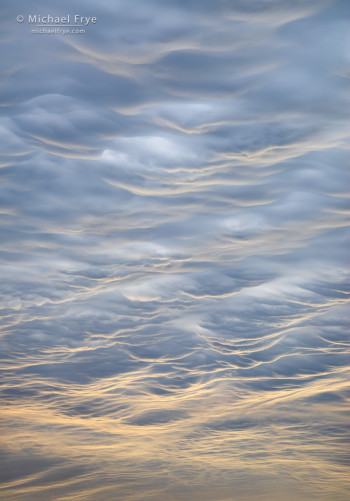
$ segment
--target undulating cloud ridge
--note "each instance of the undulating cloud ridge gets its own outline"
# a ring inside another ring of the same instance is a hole
[[[345,134],[349,103],[346,35],[349,18],[349,2],[310,0],[131,0],[28,2],[5,2],[2,28],[1,136],[3,143],[0,174],[1,268],[2,440],[2,499],[29,501],[278,501],[346,501],[349,485],[347,480],[348,310],[349,284],[347,242],[349,218],[348,139]],[[15,23],[17,14],[96,16],[99,21],[82,35],[32,35],[28,24]]]

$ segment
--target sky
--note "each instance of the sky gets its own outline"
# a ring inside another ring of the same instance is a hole
[[[350,5],[344,0],[78,0],[46,1],[3,0],[1,8],[0,162],[1,432],[1,498],[5,501],[332,501],[348,500],[349,375],[350,361],[348,352],[349,242],[348,41]]]

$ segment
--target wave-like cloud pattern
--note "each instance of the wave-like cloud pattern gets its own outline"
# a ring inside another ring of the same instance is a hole
[[[6,2],[2,27],[4,47],[0,129],[3,142],[1,165],[1,364],[3,401],[2,494],[6,500],[141,501],[275,501],[346,501],[348,489],[347,471],[348,321],[349,274],[346,244],[349,209],[348,148],[346,129],[349,96],[345,36],[349,9],[346,1],[287,0],[241,1],[110,1],[36,2],[30,7],[23,1]],[[99,19],[80,36],[31,35],[28,25],[15,23],[16,14],[63,15],[78,12]]]

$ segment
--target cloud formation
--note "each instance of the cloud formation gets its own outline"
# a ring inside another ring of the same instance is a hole
[[[347,330],[349,285],[347,245],[349,205],[347,121],[348,75],[345,46],[348,7],[345,1],[150,1],[80,1],[55,3],[38,0],[29,8],[23,0],[5,5],[2,27],[4,52],[0,127],[3,144],[0,173],[1,366],[3,399],[2,494],[8,500],[40,501],[45,500],[201,501],[346,500],[348,489],[345,442],[349,363]],[[33,35],[28,23],[16,23],[16,15],[40,14],[97,16],[98,22],[82,35]]]

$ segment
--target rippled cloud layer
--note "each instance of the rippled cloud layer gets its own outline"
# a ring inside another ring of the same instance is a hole
[[[6,2],[2,21],[3,75],[0,92],[2,152],[0,175],[1,252],[0,257],[2,412],[2,495],[5,500],[42,501],[271,501],[346,501],[348,492],[347,461],[349,364],[348,345],[349,262],[347,248],[349,205],[347,118],[349,101],[346,37],[349,11],[347,1],[285,0],[184,0],[83,1],[37,2]],[[26,19],[29,14],[62,16],[78,14],[98,18],[84,35],[33,35]],[[25,23],[15,23],[18,14],[25,16]]]

